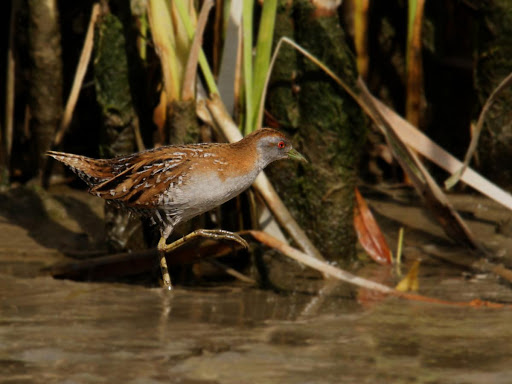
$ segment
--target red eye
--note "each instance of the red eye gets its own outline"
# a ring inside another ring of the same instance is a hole
[[[285,143],[284,141],[280,141],[277,145],[279,149],[283,149],[285,147]]]

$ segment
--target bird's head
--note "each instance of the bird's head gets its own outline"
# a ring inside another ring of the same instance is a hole
[[[256,141],[256,147],[260,156],[260,160],[265,166],[274,161],[287,158],[307,162],[304,156],[292,147],[291,141],[288,138],[278,131],[268,128],[263,128],[254,132],[246,138],[251,138]]]

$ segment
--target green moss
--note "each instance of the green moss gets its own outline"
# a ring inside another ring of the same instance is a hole
[[[293,130],[298,128],[300,116],[300,110],[298,104],[298,96],[296,92],[297,64],[297,51],[287,45],[283,45],[278,56],[272,73],[271,82],[272,86],[267,95],[267,111],[278,120],[279,124],[283,125]],[[276,17],[275,30],[275,36],[279,37],[283,36],[292,37],[294,33],[294,27],[291,14],[292,10],[289,2],[284,1],[280,1]],[[274,50],[277,46],[278,38],[274,38]]]
[[[278,62],[272,81],[268,104],[274,116],[283,123],[280,128],[292,136],[294,145],[311,161],[306,165],[292,162],[280,162],[269,169],[273,183],[294,216],[304,228],[326,258],[339,261],[349,261],[355,255],[354,248],[356,239],[353,227],[353,195],[357,165],[365,134],[365,121],[358,105],[337,85],[314,64],[297,53]],[[337,73],[349,84],[353,84],[356,79],[355,60],[345,41],[345,37],[336,15],[318,16],[309,1],[295,1],[293,10],[288,10],[287,17],[294,17],[289,23],[294,24],[293,38]],[[299,111],[295,115],[299,121],[292,122],[285,107],[290,103]],[[285,81],[289,73],[296,73],[294,83]],[[300,90],[294,94],[291,89],[292,85]]]
[[[104,14],[95,31],[94,72],[94,78],[97,102],[101,109],[103,122],[101,133],[100,155],[109,158],[135,152],[135,135],[134,128],[135,116],[129,79],[129,70],[124,31],[121,21],[114,14]],[[141,247],[144,242],[139,219],[131,218],[129,212],[122,210],[110,205],[105,205],[105,217],[107,245],[112,252],[120,252]]]
[[[134,152],[134,140],[133,122],[135,114],[133,106],[129,81],[129,73],[125,38],[123,32],[123,26],[117,17],[107,13],[97,27],[95,36],[94,77],[97,101],[102,111],[103,123],[101,153],[107,157]]]
[[[475,76],[475,88],[477,93],[478,101],[474,114],[475,121],[486,100],[503,79],[512,72],[512,3],[507,0],[498,0],[482,4],[479,15],[479,23],[477,47],[477,64]],[[503,187],[512,188],[512,169],[507,165],[512,164],[512,153],[510,149],[512,145],[512,93],[509,89],[499,95],[488,113],[479,145],[479,155],[482,167],[482,173]]]
[[[169,142],[172,144],[197,143],[199,139],[199,126],[196,114],[196,104],[195,100],[191,100],[187,101],[173,101],[171,107],[172,112],[170,119],[170,135]]]

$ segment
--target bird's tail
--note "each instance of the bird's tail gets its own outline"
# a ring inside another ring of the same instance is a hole
[[[99,160],[79,155],[53,151],[48,151],[46,155],[50,156],[66,165],[91,187],[107,180],[113,176],[111,167],[107,160]]]

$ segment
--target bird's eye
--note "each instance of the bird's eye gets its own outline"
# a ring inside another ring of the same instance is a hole
[[[283,141],[279,141],[277,145],[279,149],[283,149],[285,146],[285,142]]]

